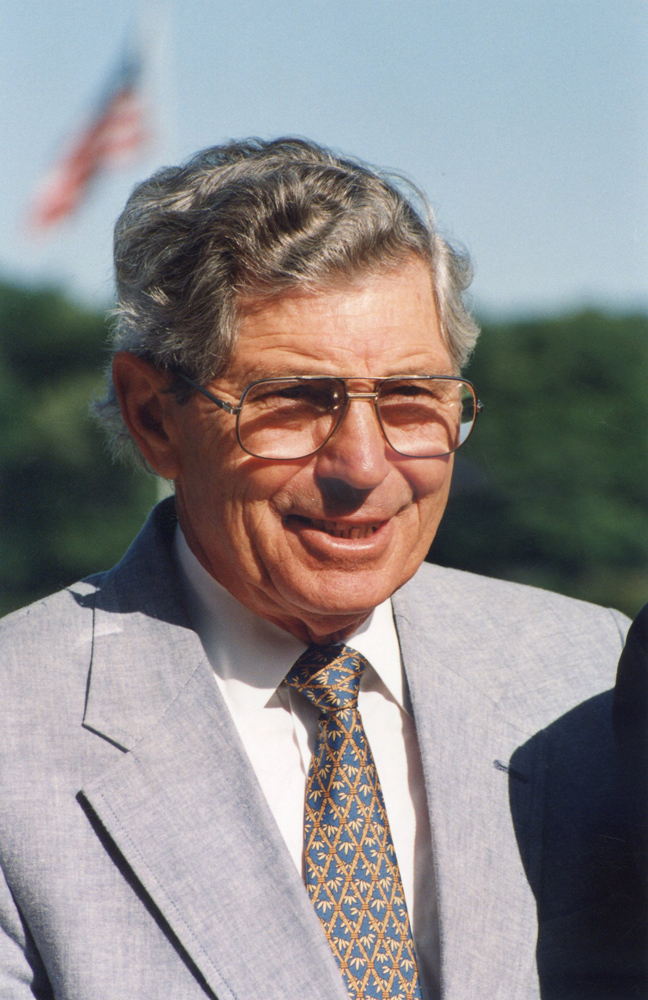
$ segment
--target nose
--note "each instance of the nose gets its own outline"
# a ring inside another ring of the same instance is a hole
[[[366,491],[376,488],[385,479],[391,468],[387,444],[378,421],[373,398],[350,398],[343,418],[330,439],[317,455],[317,475],[322,480],[338,480],[357,490]]]

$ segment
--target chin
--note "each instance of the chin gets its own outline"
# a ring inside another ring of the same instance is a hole
[[[323,571],[310,587],[301,590],[295,594],[295,603],[308,613],[313,615],[350,616],[366,615],[388,598],[403,583],[386,580],[384,574],[376,574],[374,579],[361,579],[364,574]]]

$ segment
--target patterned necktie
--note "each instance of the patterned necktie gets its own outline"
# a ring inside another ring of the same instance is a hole
[[[340,644],[324,647],[310,646],[297,661],[287,676],[287,683],[309,700],[320,712],[319,726],[306,788],[304,830],[307,889],[343,975],[351,1000],[420,1000],[421,994],[415,953],[401,879],[376,768],[357,705],[360,680],[368,660],[347,645]]]

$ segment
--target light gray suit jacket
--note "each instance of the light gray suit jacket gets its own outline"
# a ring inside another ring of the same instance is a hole
[[[14,1000],[31,997],[88,1000],[347,1000],[345,989],[315,913],[263,796],[186,613],[171,552],[172,505],[160,504],[123,560],[112,571],[72,587],[7,618],[1,626],[0,747],[0,998]],[[561,920],[560,941],[571,915],[599,903],[578,886],[582,872],[562,872],[570,891],[555,890],[547,911],[541,886],[548,876],[542,826],[547,807],[547,727],[585,700],[611,686],[627,623],[619,614],[536,590],[427,565],[394,598],[394,610],[424,767],[432,830],[440,922],[443,995],[446,1000],[514,1000],[541,996],[536,968],[537,904],[542,921]],[[565,790],[564,798],[579,798],[579,782]]]

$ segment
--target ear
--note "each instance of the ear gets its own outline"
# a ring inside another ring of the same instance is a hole
[[[173,441],[174,410],[178,405],[168,390],[170,379],[168,374],[160,371],[143,359],[129,352],[119,351],[113,358],[112,371],[113,381],[125,423],[145,459],[160,476],[169,479],[177,478],[179,466]]]

